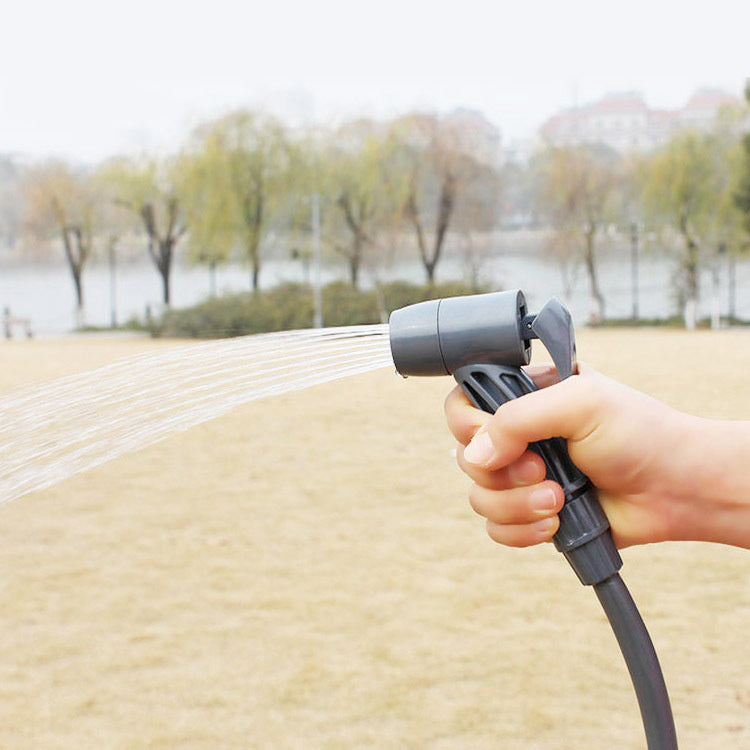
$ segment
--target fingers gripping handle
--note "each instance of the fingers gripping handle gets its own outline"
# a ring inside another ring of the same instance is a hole
[[[541,456],[546,466],[548,478],[559,483],[564,491],[565,503],[559,514],[560,526],[553,538],[556,548],[563,553],[583,584],[592,585],[607,579],[619,571],[622,561],[612,539],[607,518],[600,505],[596,491],[588,478],[570,460],[565,441],[560,437],[529,444],[529,448]],[[494,413],[503,403],[537,389],[532,380],[519,368],[501,365],[479,364],[460,367],[452,374],[474,405],[489,413]]]

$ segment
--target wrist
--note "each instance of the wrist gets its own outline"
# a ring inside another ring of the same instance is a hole
[[[673,519],[671,539],[717,542],[750,549],[750,423],[704,419],[696,417],[687,417],[686,423],[682,425],[681,458],[675,464],[679,477],[673,477],[674,485],[671,492],[676,512]]]

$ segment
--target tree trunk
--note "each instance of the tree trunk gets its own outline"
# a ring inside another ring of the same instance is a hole
[[[435,278],[436,258],[434,257],[429,260],[425,260],[424,264],[426,275],[426,282],[428,287],[431,288],[435,285]]]
[[[171,266],[175,241],[172,237],[168,237],[159,241],[159,251],[160,261],[157,267],[161,275],[163,291],[163,301],[166,307],[170,306],[171,301],[170,286]]]
[[[263,196],[254,192],[246,196],[243,204],[243,218],[247,240],[247,254],[251,264],[251,288],[254,293],[258,291],[261,266],[261,261],[259,249],[264,216],[264,205]]]
[[[697,310],[699,294],[699,285],[697,255],[698,251],[698,246],[693,240],[688,241],[687,255],[684,265],[684,269],[686,285],[685,305],[683,315],[686,328],[691,331],[697,327]]]
[[[419,215],[416,200],[416,195],[413,189],[410,192],[405,204],[405,211],[415,231],[419,255],[425,269],[429,284],[430,274],[429,263],[424,232]]]
[[[698,262],[699,256],[699,247],[690,230],[687,209],[683,209],[680,216],[679,229],[685,240],[685,254],[682,265],[685,281],[685,297],[683,315],[686,330],[695,330],[697,323],[697,311],[699,292]]]
[[[337,202],[343,213],[346,224],[352,235],[352,242],[350,251],[345,253],[349,267],[350,281],[353,287],[357,289],[360,268],[367,237],[365,228],[370,215],[366,200],[361,200],[353,206],[350,195],[344,191],[340,196]],[[358,215],[355,215],[355,208],[358,208]]]
[[[416,203],[416,199],[413,194],[408,198],[407,208],[407,212],[414,228],[417,240],[418,250],[423,263],[427,261],[427,251],[423,228],[420,221]]]
[[[82,281],[80,270],[73,272],[74,283],[75,285],[77,304],[76,302],[76,327],[81,328],[85,323],[85,314],[83,294]]]
[[[431,287],[434,283],[435,270],[442,253],[445,238],[450,222],[455,204],[456,180],[453,175],[447,174],[444,178],[441,188],[441,193],[438,213],[436,225],[435,242],[433,251],[429,266],[427,269],[428,279],[428,283]]]
[[[260,234],[256,231],[251,231],[248,239],[247,248],[247,255],[250,262],[251,269],[250,274],[250,279],[251,289],[253,293],[257,292],[259,288],[259,282],[261,267],[259,248]]]
[[[455,204],[456,180],[452,175],[446,175],[441,186],[441,192],[436,221],[434,242],[431,253],[428,253],[423,227],[419,215],[415,193],[411,191],[406,203],[406,211],[415,230],[419,252],[426,274],[426,282],[429,287],[434,286],[437,264],[441,257],[445,239]]]
[[[720,243],[712,263],[711,276],[712,281],[711,288],[711,326],[712,330],[718,330],[721,326],[721,312],[720,289],[721,279],[720,268],[721,262],[726,252],[726,243]]]
[[[73,281],[76,297],[75,324],[78,329],[85,324],[84,296],[82,282],[82,273],[88,253],[81,231],[64,225],[61,229],[66,257]],[[75,245],[72,241],[75,237]]]
[[[168,272],[162,270],[161,272],[163,295],[163,301],[166,307],[170,307],[170,283],[169,276]]]
[[[589,324],[592,326],[597,326],[604,320],[604,298],[599,285],[598,276],[595,260],[595,226],[590,225],[585,234],[585,250],[584,259],[590,283],[590,290],[591,308],[589,318]]]
[[[350,276],[350,282],[355,289],[358,288],[359,276],[365,239],[363,235],[360,231],[356,231],[353,238],[351,250],[348,256],[348,260]]]
[[[209,262],[209,296],[213,299],[216,295],[216,269],[217,265],[216,261],[213,260]]]
[[[186,226],[178,227],[178,205],[176,200],[172,199],[168,204],[168,222],[166,231],[162,234],[157,227],[155,212],[152,203],[146,203],[140,206],[138,211],[143,221],[148,237],[148,252],[161,277],[163,293],[163,301],[166,307],[170,307],[170,284],[171,268],[175,246],[186,230]]]

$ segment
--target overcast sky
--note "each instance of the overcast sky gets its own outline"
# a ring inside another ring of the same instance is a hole
[[[546,117],[563,107],[594,100],[609,91],[638,90],[652,107],[680,107],[698,86],[712,85],[740,96],[745,77],[750,75],[750,6],[736,0],[690,4],[668,0],[631,0],[626,3],[590,2],[501,2],[380,0],[366,3],[326,0],[254,2],[130,0],[116,4],[102,0],[22,0],[4,8],[0,33],[0,153],[23,153],[31,156],[58,155],[89,162],[123,151],[178,148],[193,125],[238,106],[270,105],[289,117],[324,122],[360,114],[384,117],[416,107],[445,111],[460,106],[482,110],[500,129],[505,140],[530,135]]]

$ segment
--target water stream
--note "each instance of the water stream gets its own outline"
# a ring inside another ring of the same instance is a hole
[[[387,324],[282,332],[191,344],[164,352],[135,355],[89,371],[56,379],[46,384],[16,389],[0,398],[0,504],[50,486],[70,476],[214,418],[252,400],[304,388],[393,364],[389,348]]]

